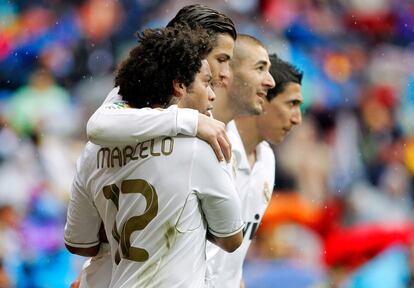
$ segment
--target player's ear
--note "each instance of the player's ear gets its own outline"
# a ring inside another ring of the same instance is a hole
[[[173,96],[179,98],[180,98],[185,95],[185,88],[184,84],[180,82],[177,80],[173,80]]]

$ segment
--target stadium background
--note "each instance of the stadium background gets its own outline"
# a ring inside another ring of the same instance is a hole
[[[239,32],[255,35],[283,59],[290,61],[304,71],[303,91],[305,116],[302,126],[296,129],[283,144],[276,147],[277,168],[275,193],[260,230],[246,261],[245,274],[246,287],[410,287],[414,268],[413,241],[414,105],[414,1],[400,0],[225,0],[205,3],[231,16]],[[76,277],[84,259],[70,255],[64,248],[62,239],[69,190],[76,160],[85,142],[85,121],[102,101],[113,85],[113,70],[134,44],[134,32],[139,29],[164,26],[183,5],[194,3],[189,1],[136,0],[18,1],[0,0],[0,201],[0,287],[67,287]]]

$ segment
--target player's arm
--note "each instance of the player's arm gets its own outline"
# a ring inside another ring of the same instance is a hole
[[[95,206],[91,197],[84,188],[77,170],[72,186],[70,201],[69,201],[67,213],[67,219],[64,231],[64,239],[65,245],[69,252],[83,256],[94,256],[98,253],[101,242],[99,234],[100,228],[102,224],[102,221]],[[77,167],[79,170],[79,160]]]
[[[100,246],[100,242],[98,245],[92,247],[84,248],[75,247],[65,243],[65,246],[70,253],[86,257],[92,257],[97,255],[99,251]]]
[[[241,244],[243,240],[243,237],[242,232],[240,232],[234,235],[227,237],[219,237],[215,236],[209,231],[207,231],[207,240],[213,243],[218,246],[225,251],[230,253],[235,251]]]
[[[87,134],[90,141],[99,145],[115,145],[135,143],[144,141],[161,136],[175,136],[179,134],[190,136],[196,136],[208,142],[212,147],[217,157],[220,161],[225,159],[229,161],[231,157],[231,145],[226,133],[224,123],[199,113],[194,109],[178,108],[175,104],[165,109],[155,109],[147,108],[137,109],[129,107],[120,101],[120,97],[115,97],[113,93],[119,91],[115,88],[109,95],[101,107],[98,108],[88,121],[87,126]]]
[[[207,239],[214,243],[227,252],[233,252],[241,245],[243,238],[242,231],[244,224],[241,215],[241,206],[240,201],[232,181],[230,175],[226,170],[223,162],[219,163],[215,158],[212,149],[199,140],[195,153],[193,169],[191,179],[193,186],[197,192],[206,221],[208,230]]]
[[[99,232],[99,239],[100,243],[97,245],[92,247],[82,248],[78,247],[74,247],[66,243],[64,244],[70,253],[75,254],[86,257],[92,257],[97,255],[100,249],[101,243],[108,243],[108,240],[105,231],[104,226],[102,221]]]

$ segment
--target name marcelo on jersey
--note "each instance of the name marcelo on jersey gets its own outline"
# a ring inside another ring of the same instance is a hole
[[[173,152],[174,144],[174,139],[171,137],[165,137],[160,140],[154,139],[138,143],[134,146],[129,145],[121,147],[103,147],[98,150],[97,155],[97,169],[106,168],[121,167],[127,164],[129,161],[134,160],[144,159],[150,156],[155,157],[164,156],[168,156]]]

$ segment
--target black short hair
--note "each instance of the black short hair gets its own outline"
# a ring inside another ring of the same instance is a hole
[[[232,61],[230,63],[231,67],[236,67],[241,63],[242,63],[245,57],[245,53],[250,53],[248,52],[250,51],[240,50],[239,51],[239,47],[244,44],[245,45],[258,46],[263,47],[267,52],[267,50],[264,44],[258,39],[253,36],[246,34],[239,34],[237,35],[237,39],[235,42],[233,57]],[[246,52],[244,53],[240,53],[241,51],[245,51]]]
[[[229,34],[234,40],[237,38],[237,34],[235,26],[233,22],[229,17],[222,13],[215,10],[204,5],[198,4],[194,4],[185,6],[179,10],[175,17],[167,24],[167,28],[173,26],[177,24],[186,24],[193,28],[199,26],[207,31],[214,38],[220,33]]]
[[[188,26],[179,25],[174,27],[154,29],[147,29],[142,32],[137,34],[138,38],[138,45],[130,51],[129,56],[120,66],[115,79],[115,85],[120,87],[119,93],[123,100],[127,101],[131,106],[138,108],[160,105],[165,106],[169,103],[173,94],[173,81],[176,80],[186,86],[190,86],[194,80],[202,65],[201,61],[206,58],[212,49],[211,40],[206,31],[198,27],[190,29]]]
[[[270,73],[274,79],[276,86],[268,91],[267,96],[268,101],[270,101],[278,95],[278,94],[283,93],[286,85],[291,82],[296,83],[300,85],[302,84],[303,72],[301,71],[291,64],[281,59],[275,54],[271,54],[269,57],[271,65],[270,69]]]

